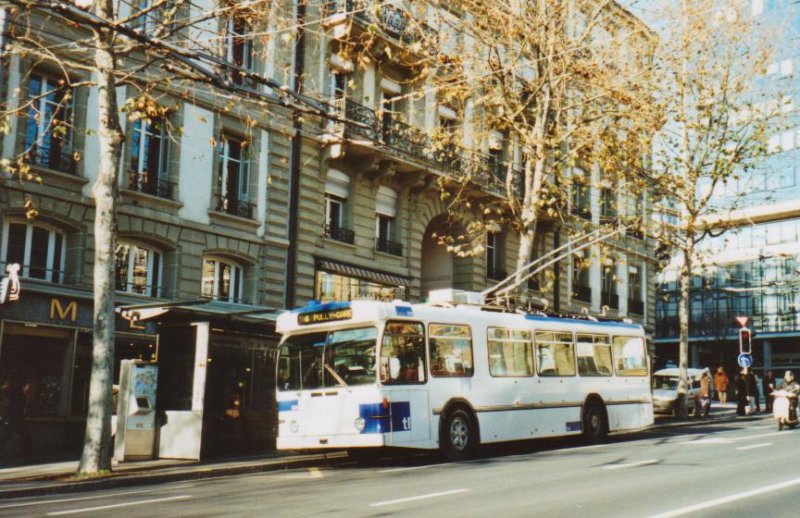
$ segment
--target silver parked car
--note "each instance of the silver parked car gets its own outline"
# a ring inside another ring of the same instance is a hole
[[[679,379],[679,368],[667,368],[656,371],[652,376],[653,409],[655,413],[674,413]],[[701,377],[704,372],[708,374],[710,384],[711,380],[711,375],[708,368],[699,369],[695,368],[688,368],[687,372],[688,380],[687,407],[688,414],[697,415],[700,395],[700,383]]]

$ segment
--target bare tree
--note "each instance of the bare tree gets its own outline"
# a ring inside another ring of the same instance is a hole
[[[663,198],[663,207],[671,206],[670,217],[664,220],[657,231],[662,253],[673,254],[679,285],[679,365],[680,373],[678,414],[685,416],[686,408],[690,297],[691,277],[699,274],[704,262],[697,245],[709,236],[721,234],[730,226],[729,212],[734,210],[747,192],[747,176],[769,153],[767,139],[777,129],[789,106],[781,93],[772,88],[765,76],[775,55],[773,42],[780,40],[781,27],[761,27],[748,10],[741,11],[731,3],[719,4],[705,1],[683,0],[669,3],[657,17],[661,31],[654,76],[659,87],[658,110],[664,116],[664,126],[655,139],[653,182],[656,190]],[[723,204],[719,203],[725,192],[734,193]]]

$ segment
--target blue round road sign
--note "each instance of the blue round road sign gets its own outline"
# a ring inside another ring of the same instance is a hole
[[[752,358],[750,354],[743,353],[738,356],[738,364],[743,368],[747,368],[751,366],[752,364]]]

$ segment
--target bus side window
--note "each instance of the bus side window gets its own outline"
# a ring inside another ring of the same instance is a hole
[[[424,326],[416,322],[388,322],[385,329],[381,348],[380,371],[381,381],[385,383],[418,383],[425,382],[425,351]]]
[[[543,331],[535,333],[536,358],[540,376],[574,376],[576,373],[574,347],[572,334],[565,332],[557,332]]]
[[[489,357],[489,370],[491,376],[500,377],[528,377],[533,375],[533,356],[530,335],[530,331],[495,327],[488,327],[487,332],[487,350]]]
[[[429,324],[431,371],[432,376],[453,377],[470,377],[474,374],[471,331],[469,326],[452,324]]]

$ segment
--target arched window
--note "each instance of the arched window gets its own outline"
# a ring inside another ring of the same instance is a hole
[[[219,300],[231,302],[242,302],[243,271],[242,267],[224,259],[213,257],[203,257],[201,296]]]
[[[24,222],[6,221],[3,226],[2,243],[0,258],[0,266],[5,273],[6,264],[17,263],[21,265],[20,276],[38,279],[59,283],[63,282],[63,275],[65,263],[65,241],[63,233],[53,228],[44,225]]]
[[[162,263],[162,255],[159,251],[140,245],[122,241],[117,244],[115,255],[115,266],[116,290],[131,293],[156,297],[161,296]]]

